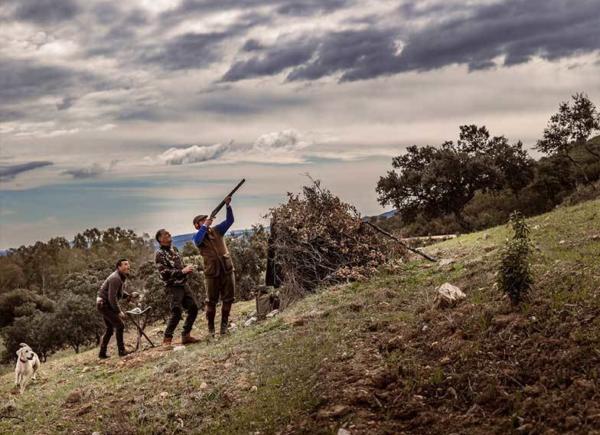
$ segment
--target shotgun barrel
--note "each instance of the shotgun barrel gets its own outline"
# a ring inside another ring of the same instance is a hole
[[[245,183],[245,179],[242,179],[236,186],[220,203],[211,213],[210,216],[211,219],[214,219],[218,213],[222,208],[225,204],[225,198],[229,197],[234,195],[237,190]]]

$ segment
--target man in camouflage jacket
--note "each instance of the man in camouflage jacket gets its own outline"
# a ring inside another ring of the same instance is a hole
[[[159,249],[155,252],[155,262],[161,277],[165,285],[168,296],[169,294],[171,315],[164,333],[163,345],[171,345],[174,331],[182,317],[182,313],[184,309],[188,312],[183,326],[182,337],[181,344],[188,344],[200,341],[190,335],[191,330],[198,313],[198,305],[195,297],[187,284],[187,277],[193,270],[193,265],[184,266],[182,258],[175,246],[172,246],[172,241],[170,233],[164,229],[160,229],[156,234],[156,239],[160,245]]]

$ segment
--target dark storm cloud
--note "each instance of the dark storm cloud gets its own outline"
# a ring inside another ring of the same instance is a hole
[[[8,2],[8,7],[12,7],[14,16],[18,20],[32,22],[37,24],[44,25],[53,24],[72,19],[80,12],[80,8],[74,0],[13,0]]]
[[[274,75],[279,73],[290,67],[302,64],[310,59],[314,52],[317,45],[316,41],[304,39],[286,43],[281,43],[269,49],[264,55],[247,60],[234,63],[223,77],[222,81],[236,81],[253,77]]]
[[[221,60],[224,55],[222,44],[231,39],[244,34],[250,29],[269,20],[267,16],[250,11],[243,14],[232,24],[224,30],[205,33],[197,33],[191,32],[180,35],[168,40],[134,47],[139,54],[131,56],[139,63],[157,65],[168,71],[194,69],[201,69]],[[170,19],[169,24],[162,27],[175,26],[188,17],[173,15]]]
[[[394,40],[394,35],[386,30],[369,30],[337,32],[329,34],[320,44],[316,55],[312,61],[291,71],[287,80],[313,80],[342,71],[341,81],[373,77],[386,72],[390,59],[396,58],[395,54],[397,50]]]
[[[442,24],[427,27],[409,37],[398,61],[390,64],[390,71],[429,70],[453,64],[466,64],[471,69],[480,69],[492,66],[492,61],[499,56],[505,56],[504,65],[509,66],[529,61],[534,55],[549,60],[554,60],[576,54],[592,52],[600,49],[600,16],[597,12],[600,4],[597,0],[578,1],[576,5],[565,0],[514,0],[486,6],[475,9],[471,16],[457,18]]]
[[[113,23],[121,18],[121,12],[118,7],[113,4],[105,2],[106,3],[100,3],[93,6],[91,11],[97,22],[101,24],[106,25]]]
[[[92,7],[91,12],[98,24],[107,25],[133,26],[136,27],[143,26],[149,23],[148,13],[140,9],[136,9],[124,11],[114,4],[107,2],[99,3]]]
[[[597,12],[600,4],[597,0],[583,0],[574,4],[565,0],[512,0],[496,4],[474,7],[467,14],[462,6],[461,13],[443,21],[436,19],[440,8],[448,8],[442,4],[419,9],[406,4],[399,11],[410,15],[429,16],[429,24],[411,33],[399,28],[372,28],[329,33],[320,37],[316,43],[312,35],[285,42],[280,42],[259,55],[233,64],[222,80],[231,81],[277,74],[292,67],[287,80],[313,80],[340,73],[340,81],[362,80],[410,71],[426,71],[456,64],[469,66],[470,71],[494,67],[497,57],[504,57],[504,67],[526,62],[535,56],[552,60],[600,50],[600,16]],[[397,43],[401,41],[403,46],[400,52]]]
[[[29,61],[7,58],[0,58],[0,104],[16,102],[52,95],[64,95],[65,91],[72,89],[79,92],[87,88],[100,89],[108,88],[109,84],[87,73],[71,70],[64,67],[37,64]]]
[[[39,65],[22,60],[4,58],[0,58],[0,101],[16,101],[48,95],[58,92],[62,93],[64,89],[73,85],[77,79],[77,74],[67,69],[53,66]]]
[[[233,64],[223,77],[223,81],[236,81],[249,78],[277,74],[291,67],[295,67],[288,76],[288,80],[312,80],[343,71],[342,80],[355,80],[362,75],[375,76],[386,72],[391,58],[395,57],[396,48],[393,33],[385,30],[368,29],[368,30],[337,32],[329,33],[319,41],[308,38],[302,38],[289,42],[280,42],[266,51],[263,55]]]
[[[261,50],[265,48],[265,46],[259,41],[255,39],[248,39],[244,44],[242,47],[242,50],[248,52],[257,51]]]
[[[0,165],[0,181],[5,181],[13,179],[19,174],[25,172],[33,170],[39,168],[47,166],[54,164],[49,161],[33,161],[27,163],[12,165]]]
[[[308,16],[329,13],[348,6],[356,2],[356,0],[280,0],[276,2],[269,0],[184,0],[177,7],[163,13],[161,19],[169,22],[189,16],[191,14],[199,14],[218,11],[239,9],[240,10],[248,10],[252,8],[277,5],[276,10],[280,15],[293,16]]]
[[[433,17],[444,17],[451,16],[453,14],[469,12],[472,7],[465,3],[461,5],[451,1],[434,3],[419,2],[412,0],[401,3],[398,9],[404,17],[409,19]]]
[[[293,16],[310,16],[319,14],[332,12],[346,7],[352,4],[355,1],[347,0],[293,0],[285,2],[276,9],[279,14]]]
[[[221,0],[217,1],[211,0],[184,0],[175,8],[167,11],[162,14],[162,20],[168,20],[179,19],[183,16],[189,16],[190,13],[200,13],[225,10],[249,8],[263,5],[269,2],[269,0]]]
[[[203,68],[221,59],[222,54],[219,48],[221,43],[231,36],[231,32],[214,32],[212,33],[188,33],[175,37],[162,46],[147,47],[139,59],[142,63],[155,64],[167,70],[179,70]]]
[[[124,11],[111,4],[101,3],[92,10],[95,21],[100,25],[94,27],[100,31],[93,32],[85,38],[84,45],[87,56],[102,56],[110,58],[119,58],[125,63],[136,58],[136,53],[145,49],[148,44],[143,42],[140,36],[141,31],[149,28],[152,23],[147,13],[140,9],[136,9]]]

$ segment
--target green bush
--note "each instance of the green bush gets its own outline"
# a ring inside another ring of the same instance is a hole
[[[66,295],[58,302],[54,316],[54,328],[62,346],[66,345],[70,347],[78,354],[81,347],[97,342],[104,330],[104,324],[95,306],[95,297],[88,297],[74,294],[72,295]]]
[[[26,343],[36,352],[42,361],[45,361],[48,356],[59,349],[63,346],[60,336],[56,329],[55,314],[46,312],[36,311],[30,315],[16,318],[12,324],[0,330],[0,334],[4,342],[5,349],[1,356],[1,362],[6,362],[16,360],[16,352],[20,346],[20,343]]]
[[[502,252],[497,283],[500,290],[506,294],[514,305],[518,304],[525,296],[533,284],[533,279],[530,266],[531,244],[529,236],[529,228],[520,212],[515,212],[511,213],[510,222],[514,233],[512,238],[508,240]]]
[[[18,317],[31,315],[37,310],[46,312],[50,312],[54,310],[55,303],[47,297],[37,294],[27,289],[15,289],[0,295],[0,328],[10,325]]]

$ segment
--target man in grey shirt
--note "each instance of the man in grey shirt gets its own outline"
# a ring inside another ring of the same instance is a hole
[[[116,338],[119,357],[127,354],[125,348],[123,334],[125,325],[123,321],[126,317],[125,313],[121,310],[119,303],[119,299],[130,299],[130,295],[123,290],[123,285],[128,275],[130,267],[129,263],[127,259],[120,259],[116,265],[116,269],[103,283],[98,293],[97,302],[97,309],[102,314],[106,327],[106,331],[101,340],[99,358],[103,359],[108,358],[107,351],[108,344],[112,336],[116,331]]]

